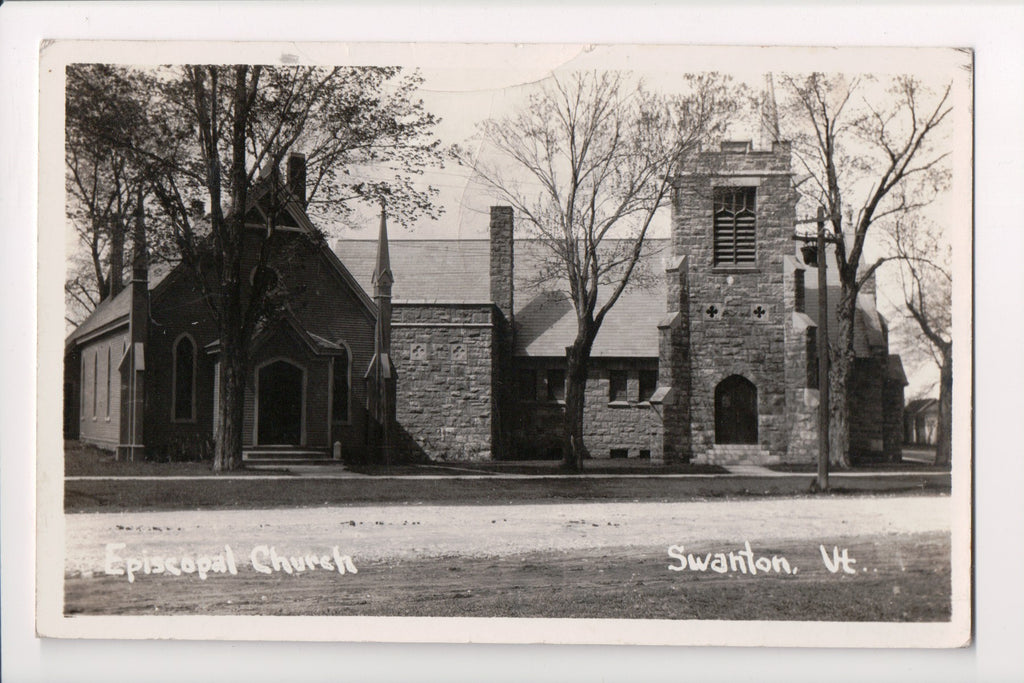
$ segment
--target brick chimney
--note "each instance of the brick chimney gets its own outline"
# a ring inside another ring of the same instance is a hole
[[[287,184],[289,189],[295,196],[304,208],[306,207],[306,185],[307,181],[306,170],[306,158],[304,154],[296,152],[291,152],[288,157],[287,164]]]
[[[145,357],[148,338],[149,306],[148,283],[148,256],[143,198],[140,189],[136,210],[133,234],[133,248],[132,279],[130,285],[129,334],[127,353],[121,364],[123,394],[116,459],[132,461],[145,458],[145,423],[146,391]]]
[[[513,320],[513,273],[514,269],[513,260],[513,208],[508,206],[491,206],[490,211],[490,299],[501,311],[510,324]]]

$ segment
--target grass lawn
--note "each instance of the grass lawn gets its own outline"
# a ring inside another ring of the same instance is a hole
[[[149,477],[174,476],[218,476],[212,470],[212,461],[185,461],[169,462],[139,461],[131,462],[115,460],[114,453],[67,439],[64,443],[64,458],[65,476],[145,476]],[[267,470],[259,471],[240,470],[231,474],[267,474]]]
[[[259,508],[359,504],[467,504],[610,501],[656,501],[806,495],[814,476],[776,478],[748,476],[675,478],[636,478],[544,477],[559,472],[557,463],[488,463],[363,469],[360,477],[331,479],[299,476],[271,479],[260,478],[268,474],[289,476],[287,470],[238,470],[229,479],[211,472],[209,462],[117,462],[109,452],[67,441],[65,453],[66,476],[145,477],[141,479],[66,480],[64,506],[66,512],[144,510]],[[949,493],[950,477],[936,477],[928,467],[908,468],[906,475],[874,478],[832,479],[833,495]],[[677,466],[665,469],[622,461],[590,465],[586,474],[613,473],[625,474],[714,473],[725,471],[711,466]],[[429,480],[402,478],[408,474],[492,474],[527,472],[539,475],[536,479],[508,479],[500,478]]]
[[[898,472],[911,474],[916,473],[938,473],[951,471],[950,465],[937,465],[913,461],[905,461],[898,463],[881,462],[866,464],[855,464],[848,469],[838,469],[832,466],[829,473],[856,472],[864,473],[877,472]],[[817,472],[817,464],[777,464],[766,466],[773,471],[791,473],[802,473],[813,474]]]
[[[196,576],[140,576],[131,584],[122,576],[71,577],[65,580],[66,614],[178,615],[321,615],[579,617],[599,618],[854,621],[947,621],[950,617],[950,549],[948,533],[919,534],[830,540],[855,556],[857,574],[830,573],[822,562],[817,539],[755,547],[756,556],[783,555],[799,572],[790,575],[669,571],[670,558],[663,547],[534,553],[481,558],[447,557],[358,565],[359,573],[342,575],[328,571],[263,575],[240,563],[238,576],[218,575],[201,582]],[[733,542],[687,549],[692,552],[727,552],[741,549]]]
[[[65,512],[92,512],[142,510],[213,509],[250,509],[304,506],[386,504],[444,504],[461,505],[619,501],[672,501],[806,495],[814,476],[806,477],[771,478],[745,477],[701,478],[589,478],[585,477],[512,479],[451,479],[429,480],[390,478],[317,479],[296,477],[285,479],[221,479],[210,477],[181,480],[168,479],[65,481]],[[834,482],[831,495],[941,494],[950,492],[949,477],[908,476],[904,477],[866,478]]]

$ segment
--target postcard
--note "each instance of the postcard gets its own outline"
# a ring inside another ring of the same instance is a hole
[[[972,639],[972,52],[953,48],[834,48],[534,44],[232,43],[50,41],[40,50],[39,363],[37,630],[45,637],[430,642],[956,648]]]

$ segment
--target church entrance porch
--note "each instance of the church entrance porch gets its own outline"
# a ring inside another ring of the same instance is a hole
[[[305,370],[285,359],[279,359],[261,366],[257,372],[257,402],[256,406],[257,418],[257,445],[302,445],[304,441],[304,416]]]

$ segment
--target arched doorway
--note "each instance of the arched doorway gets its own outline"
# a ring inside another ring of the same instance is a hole
[[[758,444],[758,435],[757,389],[754,384],[742,376],[732,375],[720,382],[715,390],[715,443],[720,444]]]
[[[259,368],[257,375],[258,395],[257,409],[258,413],[257,440],[258,445],[302,445],[302,422],[304,398],[304,373],[303,369],[285,360],[276,360]]]

